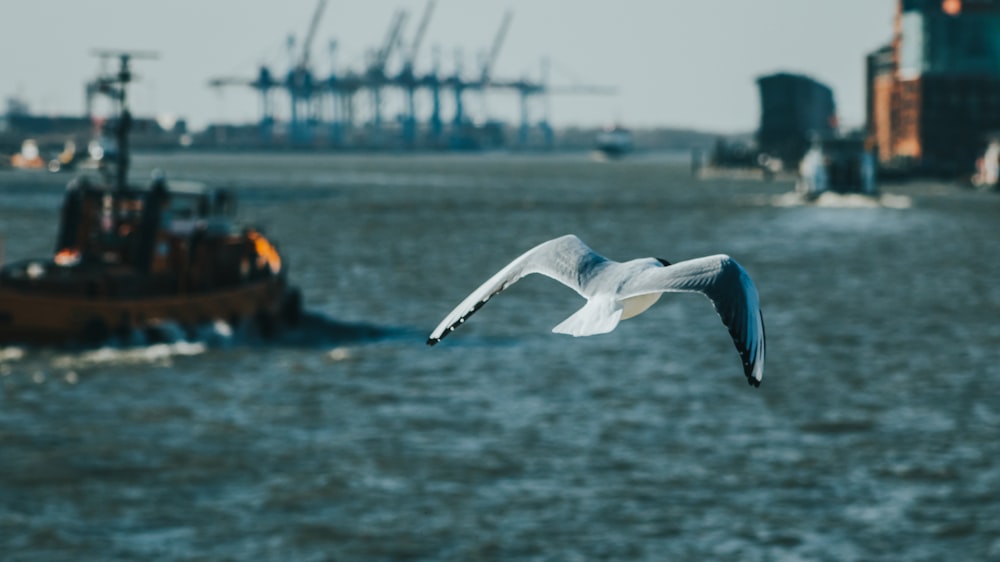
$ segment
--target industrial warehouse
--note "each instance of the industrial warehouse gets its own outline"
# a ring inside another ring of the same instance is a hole
[[[955,176],[971,173],[990,140],[1000,134],[1000,0],[900,0],[891,42],[867,56],[867,135],[878,156],[879,165],[890,170]]]

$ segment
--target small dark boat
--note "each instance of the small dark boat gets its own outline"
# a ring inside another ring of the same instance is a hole
[[[620,157],[632,150],[632,134],[628,129],[618,125],[602,129],[595,138],[595,147],[599,152],[611,157]]]
[[[53,256],[8,264],[0,269],[0,343],[99,343],[116,334],[126,335],[170,322],[190,327],[220,319],[235,324],[254,320],[264,335],[299,320],[301,306],[300,293],[287,283],[287,267],[274,244],[267,240],[258,228],[235,223],[235,199],[229,191],[187,186],[169,186],[162,174],[146,187],[128,186],[125,180],[128,163],[128,112],[125,102],[125,87],[129,78],[127,53],[121,55],[121,68],[111,90],[120,102],[116,182],[96,182],[82,176],[71,181],[65,194]]]

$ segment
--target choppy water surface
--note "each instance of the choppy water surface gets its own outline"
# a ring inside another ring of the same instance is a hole
[[[293,280],[302,287],[311,320],[298,332],[270,344],[223,330],[201,341],[84,351],[0,347],[0,552],[9,560],[943,560],[1000,560],[1000,262],[997,251],[1000,198],[933,184],[894,187],[893,205],[788,205],[789,184],[723,180],[691,181],[684,161],[650,157],[601,164],[580,156],[467,156],[425,157],[166,155],[139,158],[137,175],[162,165],[173,178],[204,180],[239,191],[242,216],[265,224],[290,259]],[[441,346],[426,348],[425,335],[468,292],[529,246],[571,231],[615,260],[655,255],[672,261],[724,251],[745,264],[760,288],[770,341],[763,387],[748,387],[725,329],[704,297],[673,294],[608,335],[575,339],[548,332],[583,301],[547,278],[527,278],[493,302]],[[50,252],[63,177],[7,172],[0,173],[0,227],[9,260]]]

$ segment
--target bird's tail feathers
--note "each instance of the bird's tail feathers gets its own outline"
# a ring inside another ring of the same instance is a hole
[[[577,337],[608,333],[615,329],[621,319],[623,308],[612,299],[594,299],[588,301],[582,308],[552,329],[554,333],[568,334]]]

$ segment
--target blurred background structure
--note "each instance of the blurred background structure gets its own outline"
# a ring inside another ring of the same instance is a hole
[[[952,175],[970,172],[992,135],[1000,131],[1000,0],[900,0],[891,42],[867,56],[867,132],[883,167]]]
[[[625,123],[607,110],[607,100],[620,100],[634,116],[635,84],[608,77],[607,69],[590,76],[563,72],[559,82],[551,77],[554,63],[544,51],[529,55],[536,70],[513,75],[502,69],[505,50],[519,50],[518,61],[526,61],[522,45],[509,45],[518,24],[512,8],[503,11],[493,29],[481,29],[474,64],[463,46],[450,49],[426,40],[434,23],[454,7],[433,0],[394,9],[379,40],[366,45],[363,56],[345,53],[339,37],[323,37],[323,21],[337,16],[336,6],[317,0],[305,20],[283,41],[284,64],[270,60],[201,78],[192,77],[186,92],[200,91],[223,102],[253,94],[257,116],[241,121],[214,118],[193,128],[186,117],[170,112],[136,117],[133,127],[135,148],[367,150],[415,151],[600,149],[601,129],[589,114],[581,124],[553,124],[553,109],[579,107],[577,99],[589,100],[628,150],[694,149],[711,153],[711,163],[720,166],[763,166],[793,171],[813,141],[842,137],[862,139],[884,174],[930,174],[966,177],[982,167],[983,153],[1000,126],[1000,0],[896,0],[889,42],[855,63],[862,91],[838,91],[823,79],[823,68],[802,64],[756,75],[759,119],[755,130],[722,131],[653,121],[638,116]],[[0,154],[13,155],[28,138],[51,153],[70,139],[81,147],[108,127],[94,99],[98,77],[84,83],[84,115],[31,111],[38,101],[10,92],[0,126]],[[644,73],[668,80],[676,92],[713,79],[717,72],[701,61],[705,80],[679,74],[675,68],[692,56],[657,51],[636,54],[647,61]],[[748,101],[712,102],[728,92],[715,89],[702,92],[710,114]],[[661,108],[673,108],[674,91],[642,91],[642,96],[662,96]],[[790,33],[803,24],[785,22],[779,29]],[[475,23],[458,30],[449,22],[448,33],[465,33]],[[522,19],[522,24],[537,30],[537,22]],[[156,64],[145,71],[150,77],[157,74]],[[665,65],[657,61],[663,54],[672,57]],[[851,115],[856,105],[864,115]]]

